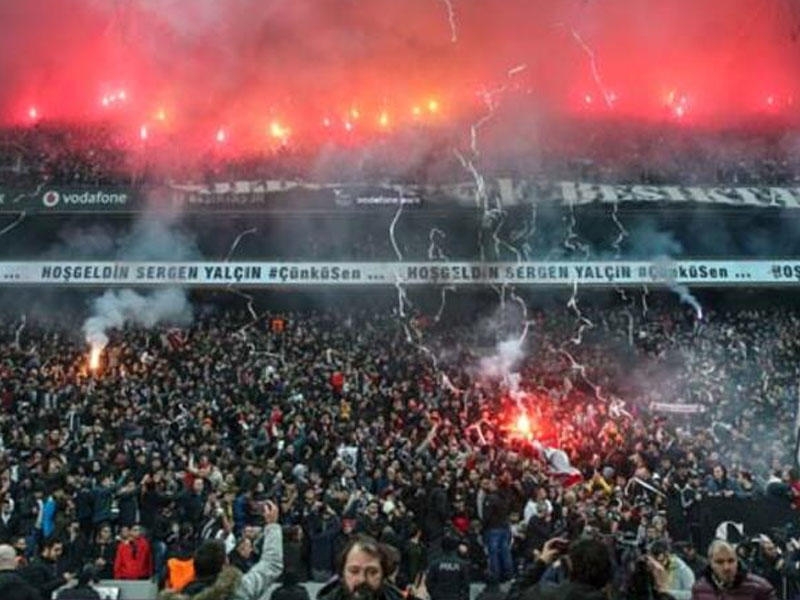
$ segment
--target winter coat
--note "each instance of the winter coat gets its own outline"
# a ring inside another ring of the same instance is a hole
[[[316,600],[345,600],[347,597],[343,584],[339,578],[335,578],[318,591]],[[396,588],[389,585],[383,585],[376,596],[374,600],[402,600],[402,593]]]
[[[61,590],[57,595],[57,600],[101,600],[101,596],[98,591],[88,584],[84,586],[78,586]]]
[[[603,591],[585,584],[570,581],[566,581],[557,585],[548,584],[543,582],[523,592],[522,597],[523,600],[606,600],[607,596]]]
[[[711,568],[707,568],[703,575],[695,584],[692,590],[691,600],[777,600],[776,592],[766,580],[750,573],[740,565],[732,587],[724,590],[719,589],[713,579]]]
[[[21,524],[16,512],[13,512],[7,521],[0,519],[0,543],[9,543],[16,536],[20,535],[21,531]]]
[[[0,597],[4,600],[42,600],[41,596],[36,588],[31,585],[18,574],[14,571],[0,571]]]
[[[35,559],[27,566],[19,571],[21,577],[38,590],[43,600],[49,600],[53,592],[67,582],[64,578],[58,575],[55,563],[42,559]]]
[[[695,580],[695,575],[689,566],[681,559],[674,555],[670,555],[670,563],[667,572],[667,587],[666,592],[676,600],[691,600],[692,590]]]
[[[260,600],[279,576],[283,568],[283,544],[281,525],[271,524],[265,527],[261,555],[259,561],[244,575],[236,568],[225,566],[213,580],[196,580],[189,584],[179,593],[166,591],[159,594],[159,600]]]
[[[270,597],[270,600],[311,600],[308,592],[302,585],[296,584],[290,585],[283,585],[273,591]]]
[[[138,537],[132,542],[120,542],[117,549],[114,561],[114,578],[125,580],[139,580],[149,578],[153,572],[153,564],[152,553],[149,541],[143,537]]]
[[[99,486],[94,488],[92,492],[93,498],[93,505],[92,520],[95,526],[112,519],[113,488],[108,488],[104,486]]]
[[[310,542],[310,565],[313,570],[332,572],[334,568],[334,541],[341,529],[341,523],[338,517],[334,516],[327,519],[323,519],[318,515],[311,515],[307,522],[308,534]]]
[[[46,540],[51,537],[55,531],[55,519],[57,508],[57,504],[51,495],[43,502],[42,511],[42,518],[41,522],[42,526],[42,534]]]
[[[458,600],[469,597],[470,585],[469,566],[453,553],[449,553],[433,562],[428,569],[425,581],[429,593],[432,600]]]

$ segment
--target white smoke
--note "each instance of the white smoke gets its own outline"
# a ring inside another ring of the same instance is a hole
[[[94,348],[104,349],[109,342],[107,333],[110,329],[121,328],[127,324],[132,324],[150,328],[160,323],[169,323],[179,325],[186,325],[191,323],[193,317],[192,308],[184,292],[177,287],[153,292],[145,296],[128,289],[119,291],[106,291],[103,295],[92,302],[92,315],[84,322],[83,329],[87,342]]]
[[[519,391],[520,375],[513,371],[515,367],[524,356],[523,340],[517,336],[497,344],[497,350],[494,355],[481,358],[479,366],[480,376],[485,379],[503,382],[513,396]]]
[[[687,286],[679,284],[674,281],[668,281],[670,289],[679,295],[681,302],[685,303],[693,307],[696,313],[698,321],[703,319],[703,310],[698,300],[692,295]]]
[[[664,276],[664,281],[669,288],[671,290],[677,294],[682,302],[689,305],[694,308],[698,320],[703,320],[703,309],[699,302],[692,294],[686,285],[678,283],[671,274],[672,261],[667,257],[658,257],[655,262],[657,268]]]

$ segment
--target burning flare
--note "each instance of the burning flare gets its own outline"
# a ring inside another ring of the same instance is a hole
[[[522,413],[517,419],[516,424],[516,428],[517,432],[523,436],[528,437],[531,435],[531,424],[528,416]]]
[[[89,359],[89,366],[91,371],[97,371],[100,366],[100,361],[102,350],[102,346],[93,346],[91,349]]]

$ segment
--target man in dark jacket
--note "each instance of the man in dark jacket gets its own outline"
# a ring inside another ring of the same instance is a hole
[[[4,544],[0,546],[0,597],[4,600],[42,600],[38,591],[26,581],[16,572],[17,560],[16,552],[12,546]]]
[[[777,600],[775,590],[765,579],[749,573],[743,566],[739,565],[735,549],[730,543],[720,540],[715,540],[709,547],[708,556],[710,565],[703,575],[695,584],[692,590],[692,600],[716,600],[722,597],[739,600]]]
[[[522,600],[606,600],[608,588],[613,576],[613,564],[608,547],[599,540],[591,539],[583,539],[572,544],[565,559],[569,576],[568,580],[556,585],[541,581],[532,587],[522,590],[521,595]],[[557,555],[558,545],[551,541],[546,544],[542,554],[548,554],[549,561]],[[533,568],[547,565],[544,561],[537,561]],[[545,570],[539,567],[538,574],[539,578]]]
[[[484,542],[488,556],[489,574],[501,582],[508,580],[513,574],[513,562],[511,552],[511,532],[509,522],[509,501],[504,490],[500,489],[494,479],[487,479],[484,483],[485,498],[482,506]]]
[[[38,590],[43,599],[49,599],[55,590],[74,580],[74,575],[68,572],[60,573],[57,564],[63,554],[63,543],[59,540],[52,538],[44,543],[40,557],[36,558],[26,567],[20,573],[22,577]]]
[[[310,600],[308,592],[303,586],[299,584],[299,580],[296,574],[291,571],[285,571],[281,578],[282,585],[274,590],[270,596],[270,600]]]
[[[96,582],[96,570],[90,565],[86,565],[81,571],[78,577],[78,581],[76,586],[71,588],[66,588],[60,591],[57,596],[57,600],[101,600],[101,594],[91,585]]]
[[[426,574],[426,586],[432,600],[458,600],[469,598],[470,586],[469,568],[467,563],[457,556],[458,541],[450,534],[446,534],[442,541],[443,556],[433,561]]]
[[[790,576],[792,571],[787,564],[788,562],[771,538],[763,536],[761,540],[755,557],[751,565],[752,573],[766,579],[780,595],[783,590],[785,576],[788,589],[784,597],[791,598],[796,598],[795,581]]]
[[[343,549],[338,562],[338,577],[320,590],[316,600],[401,600],[400,592],[388,580],[389,567],[388,558],[375,539],[363,535],[355,535],[348,542]]]

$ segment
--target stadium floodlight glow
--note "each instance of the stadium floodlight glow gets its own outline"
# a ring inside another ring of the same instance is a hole
[[[428,103],[428,111],[431,113],[437,113],[439,110],[440,106],[438,101],[434,99],[430,99]]]
[[[382,111],[379,116],[378,122],[381,128],[387,128],[389,125],[389,117],[387,112],[386,111]]]
[[[330,118],[326,117],[322,119],[322,124],[324,128],[330,128],[331,126],[331,122]]]
[[[227,134],[224,128],[219,128],[216,133],[216,139],[217,143],[224,143],[227,139]]]
[[[166,113],[164,109],[165,108],[159,108],[157,111],[155,116],[156,120],[160,121],[162,122],[166,120]]]
[[[349,111],[350,118],[355,121],[359,119],[360,117],[360,113],[358,109],[354,107]]]
[[[354,128],[353,123],[348,120],[344,122],[344,129],[348,132],[352,132],[353,128]]]
[[[416,118],[420,117],[422,113],[422,109],[418,106],[413,106],[412,109],[412,115]]]
[[[142,125],[139,132],[140,138],[143,141],[147,140],[148,136],[148,129],[146,125]]]
[[[30,120],[37,120],[39,117],[38,109],[34,106],[33,106],[29,108],[28,112],[28,116]]]

